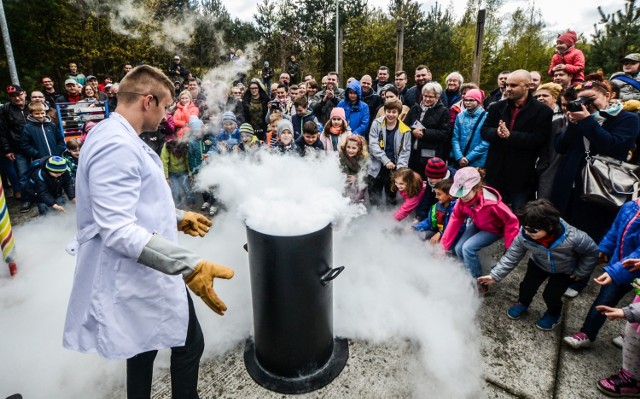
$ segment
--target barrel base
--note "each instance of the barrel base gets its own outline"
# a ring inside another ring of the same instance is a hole
[[[326,364],[311,374],[293,378],[278,376],[264,369],[259,363],[256,357],[255,346],[253,339],[249,337],[245,343],[244,354],[245,366],[249,374],[257,384],[269,390],[280,393],[287,394],[299,394],[311,392],[319,389],[329,384],[339,375],[346,364],[349,356],[348,342],[346,338],[338,338],[334,338],[333,352]]]

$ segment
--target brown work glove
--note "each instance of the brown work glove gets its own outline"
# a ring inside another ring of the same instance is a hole
[[[196,267],[184,280],[187,286],[197,295],[215,312],[220,315],[224,315],[224,313],[227,309],[226,305],[219,298],[213,289],[213,282],[214,278],[218,278],[231,279],[234,275],[234,271],[230,268],[205,260],[201,260]]]
[[[199,235],[199,236],[204,237],[209,230],[212,225],[212,223],[209,219],[202,215],[198,213],[190,211],[185,211],[182,219],[177,225],[178,230],[195,237]]]

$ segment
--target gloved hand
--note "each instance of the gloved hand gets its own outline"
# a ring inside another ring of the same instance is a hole
[[[186,234],[193,236],[198,236],[204,237],[209,230],[212,225],[212,223],[209,219],[198,213],[190,211],[185,211],[182,219],[177,225],[178,230],[182,231]]]
[[[623,110],[631,112],[640,111],[640,101],[636,100],[629,100],[624,102],[623,103]]]
[[[214,278],[218,278],[231,279],[234,275],[234,271],[230,268],[205,260],[201,260],[196,267],[184,280],[188,287],[197,295],[215,312],[220,315],[224,315],[224,313],[227,309],[226,305],[219,298],[213,289],[213,282]]]

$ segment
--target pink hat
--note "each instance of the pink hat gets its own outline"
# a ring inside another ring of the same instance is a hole
[[[484,99],[484,94],[482,90],[478,89],[470,89],[464,96],[465,99],[471,99],[475,100],[479,103],[482,104],[482,103]]]
[[[559,41],[565,44],[569,47],[572,47],[577,41],[577,37],[576,32],[569,30],[557,37],[557,41]]]
[[[449,192],[450,195],[460,198],[465,196],[475,187],[481,182],[481,177],[479,173],[476,168],[472,167],[465,167],[460,169],[456,172],[454,176],[454,180]]]
[[[343,108],[339,107],[334,107],[331,112],[330,115],[330,119],[335,118],[333,117],[338,117],[345,121],[345,123],[347,123],[346,118],[345,111]]]

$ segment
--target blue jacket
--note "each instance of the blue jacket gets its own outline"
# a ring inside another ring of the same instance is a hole
[[[478,167],[483,167],[485,163],[489,146],[488,142],[482,139],[481,130],[488,113],[478,106],[473,114],[466,109],[459,113],[456,118],[453,131],[452,144],[452,150],[454,158],[457,161],[464,157],[468,158],[469,166]],[[472,140],[465,155],[463,152],[469,140]],[[478,123],[474,132],[471,131]]]
[[[456,200],[451,200],[448,207],[446,207],[438,201],[431,208],[428,217],[412,227],[418,231],[431,231],[443,233],[447,225],[456,202]],[[464,228],[460,230],[464,230]]]
[[[66,146],[63,138],[49,118],[47,117],[44,122],[39,122],[29,116],[22,132],[21,141],[21,146],[24,152],[32,158],[37,159],[48,156],[61,156],[65,150]]]
[[[616,284],[630,284],[634,278],[640,277],[640,272],[636,272],[632,273],[622,266],[622,261],[632,258],[640,258],[640,199],[625,203],[620,209],[612,226],[599,245],[599,250],[610,257],[609,264],[604,269],[611,277]]]
[[[315,122],[318,126],[320,131],[322,131],[322,126],[311,110],[309,110],[304,116],[300,117],[295,113],[291,116],[291,120],[294,130],[294,140],[301,136],[303,131],[303,127],[306,122],[311,121]]]
[[[362,96],[360,83],[358,80],[354,80],[349,84],[345,90],[344,99],[339,102],[337,106],[343,108],[345,111],[345,116],[353,134],[358,134],[364,137],[369,127],[370,114],[369,107],[365,102],[361,101]],[[355,91],[358,97],[355,103],[350,103],[348,96],[349,91]]]
[[[241,142],[241,137],[238,128],[236,128],[233,133],[229,134],[226,130],[222,129],[219,133],[214,136],[214,140],[213,144],[208,151],[209,154],[215,153],[216,154],[220,152],[217,145],[223,143],[227,145],[227,151],[230,151],[233,147]]]

